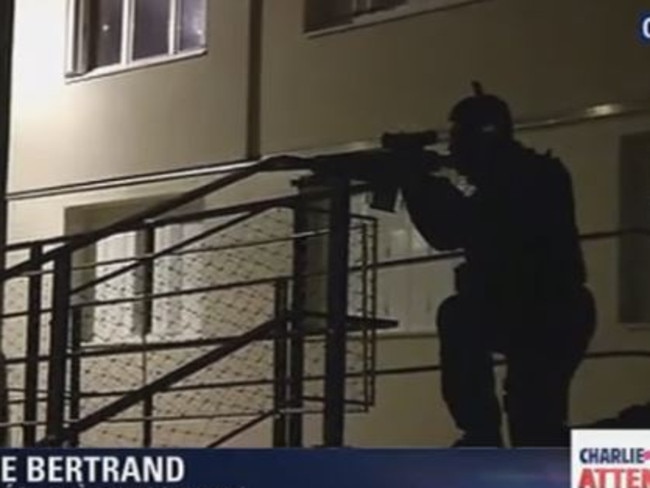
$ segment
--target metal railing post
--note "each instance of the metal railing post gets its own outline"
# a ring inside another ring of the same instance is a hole
[[[143,344],[146,345],[146,337],[148,333],[152,332],[153,324],[153,300],[149,297],[154,293],[155,265],[155,258],[145,260],[142,267],[143,281],[142,293],[146,297],[142,303],[142,336]],[[143,399],[143,409],[142,440],[143,447],[151,447],[153,443],[153,428],[154,402],[154,395],[152,394]],[[155,251],[155,228],[147,228],[144,232],[144,242],[143,251],[145,255],[154,255]],[[146,384],[148,380],[148,353],[145,346],[142,355],[143,384]]]
[[[55,260],[52,301],[52,317],[50,329],[50,353],[48,371],[48,391],[46,435],[49,438],[58,438],[64,430],[65,425],[65,404],[69,329],[71,274],[71,253],[64,253]]]
[[[377,317],[378,299],[378,276],[379,250],[379,224],[377,220],[374,220],[372,225],[373,229],[373,236],[371,252],[371,258],[372,264],[370,278],[371,278],[370,287],[371,298],[370,303],[371,316],[374,321]],[[370,356],[369,361],[371,374],[370,391],[370,404],[373,405],[376,403],[376,381],[377,359],[377,331],[374,326],[371,331],[370,352]]]
[[[305,366],[305,341],[304,337],[307,278],[307,243],[305,237],[297,237],[293,242],[292,282],[291,299],[291,316],[290,326],[291,336],[289,342],[290,369],[289,388],[289,406],[292,412],[288,414],[288,446],[293,447],[301,447],[303,443],[303,416],[300,412],[303,406]],[[304,200],[298,199],[293,206],[293,234],[299,236],[308,230],[309,226]]]
[[[278,328],[274,342],[274,401],[273,444],[274,447],[286,447],[288,443],[287,416],[285,412],[288,402],[288,321],[283,321]],[[286,314],[287,310],[288,288],[288,284],[286,280],[278,280],[275,285],[275,315],[278,319]]]
[[[79,308],[73,308],[71,314],[70,351],[71,349],[70,362],[70,387],[69,416],[70,420],[75,420],[79,418],[81,411],[81,384],[82,370],[81,366],[82,356],[80,356],[83,331],[83,310]],[[79,444],[79,436],[77,432],[70,438],[69,447],[77,447]]]
[[[38,387],[40,340],[42,297],[42,273],[34,273],[28,277],[28,306],[25,374],[24,378],[25,398],[23,416],[25,423],[23,430],[23,446],[32,446],[36,441],[36,422],[38,418]],[[39,243],[30,248],[30,259],[37,259],[42,254],[42,247]]]
[[[332,178],[331,183],[332,193],[330,199],[330,218],[328,248],[327,303],[328,324],[327,322],[325,375],[325,410],[323,422],[323,440],[326,447],[342,447],[344,438],[347,332],[349,243],[350,231],[350,193],[349,182],[342,178]]]
[[[369,341],[372,340],[366,320],[375,318],[369,310],[369,277],[368,254],[368,230],[366,224],[363,224],[361,228],[361,304],[362,316],[365,324],[362,328],[361,338],[362,342],[363,372],[364,373],[363,384],[364,411],[368,413],[370,406],[370,388],[371,375],[370,352]]]
[[[7,195],[11,132],[11,102],[12,87],[14,32],[16,0],[4,0],[0,6],[0,165],[0,247],[2,251],[0,258],[0,275],[6,277],[7,262],[6,264],[8,233],[8,202]],[[6,366],[6,357],[3,350],[3,322],[0,323],[0,422],[4,423],[9,421],[9,411],[8,372]],[[10,443],[9,428],[3,427],[0,430],[0,444],[7,447]],[[0,303],[4,312],[6,279],[0,285]]]

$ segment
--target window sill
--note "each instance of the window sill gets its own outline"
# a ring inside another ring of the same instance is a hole
[[[351,21],[347,23],[304,32],[306,36],[311,39],[355,29],[361,28],[424,14],[436,11],[441,11],[454,9],[488,1],[489,0],[447,0],[443,2],[439,1],[432,1],[431,4],[417,5],[407,5],[384,11],[375,12],[354,17]]]
[[[121,64],[108,66],[96,69],[84,74],[77,75],[71,74],[66,74],[65,79],[66,84],[71,84],[123,73],[127,73],[149,67],[158,66],[199,57],[207,54],[207,48],[203,47],[172,55],[165,55],[147,58],[142,60],[136,61],[126,65]]]

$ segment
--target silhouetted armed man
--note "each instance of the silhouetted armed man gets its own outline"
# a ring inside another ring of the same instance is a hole
[[[595,309],[592,296],[585,286],[586,274],[574,216],[574,200],[570,176],[560,160],[533,152],[514,140],[512,119],[508,106],[497,97],[482,94],[477,84],[477,94],[458,103],[451,112],[450,155],[457,170],[465,176],[474,191],[461,191],[448,180],[427,173],[425,163],[404,177],[402,191],[413,223],[430,245],[441,250],[464,249],[465,261],[456,271],[456,294],[445,301],[438,310],[438,323],[443,396],[457,425],[465,434],[455,446],[501,446],[501,412],[493,375],[492,352],[501,352],[507,360],[504,406],[507,413],[511,442],[514,446],[560,446],[568,443],[567,421],[570,383],[595,330]]]

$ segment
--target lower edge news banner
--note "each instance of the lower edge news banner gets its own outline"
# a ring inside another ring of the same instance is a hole
[[[0,487],[48,487],[235,488],[484,488],[527,487],[531,488],[570,487],[570,456],[568,450],[519,450],[499,449],[436,450],[296,449],[237,450],[220,449],[7,449],[0,451]]]

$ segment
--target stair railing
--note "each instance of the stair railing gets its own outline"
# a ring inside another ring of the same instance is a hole
[[[51,239],[40,242],[12,244],[10,251],[29,249],[29,259],[10,268],[4,277],[5,281],[22,277],[28,280],[28,313],[10,312],[3,315],[6,320],[27,314],[25,388],[24,441],[26,445],[58,445],[64,442],[74,444],[80,433],[178,382],[255,341],[276,337],[276,347],[287,347],[277,340],[277,331],[286,334],[285,339],[296,342],[301,332],[287,329],[287,323],[295,322],[290,314],[276,312],[275,318],[244,334],[223,340],[217,348],[178,369],[137,390],[129,392],[119,399],[83,418],[79,418],[79,408],[66,395],[68,380],[73,387],[79,376],[78,364],[73,361],[68,371],[69,346],[79,341],[80,328],[70,327],[71,317],[84,306],[98,306],[102,303],[77,303],[73,298],[81,293],[164,256],[176,253],[184,247],[260,215],[272,208],[293,207],[309,198],[322,199],[331,195],[330,191],[314,192],[309,197],[301,196],[254,202],[229,208],[227,212],[211,210],[193,214],[207,217],[231,214],[239,210],[242,214],[190,238],[161,250],[145,255],[113,272],[77,286],[72,285],[73,253],[113,235],[141,228],[148,228],[192,219],[193,215],[159,218],[165,213],[250,176],[265,166],[261,164],[216,181],[98,230],[64,239]],[[332,284],[333,280],[347,279],[348,263],[340,248],[349,238],[349,215],[344,219],[331,224],[340,237],[331,240],[330,255],[336,252],[341,272],[330,280],[331,293],[338,293],[341,300],[348,287],[344,284]],[[44,359],[48,360],[46,436],[37,443],[38,406],[39,400],[38,379],[39,365]],[[49,356],[40,355],[40,318],[45,312],[52,316],[49,338]],[[286,414],[276,411],[263,414],[274,417],[277,432],[302,418],[296,410]],[[326,388],[325,403],[329,402],[327,418],[336,415],[340,424],[344,410],[345,398],[339,393],[334,406],[327,393],[332,388]],[[51,307],[43,307],[43,279],[48,274],[52,275]],[[339,305],[338,322],[341,332],[336,338],[338,348],[345,333],[344,322],[348,320],[346,306]],[[66,401],[70,406],[71,423],[65,419]],[[335,378],[339,390],[344,389],[344,377]],[[278,398],[286,394],[281,391],[283,384],[277,384],[276,391]],[[339,361],[337,373],[345,374],[344,363]],[[349,214],[345,200],[339,200],[342,210]],[[291,410],[285,403],[286,397],[276,407]],[[330,349],[328,363],[331,371],[333,361]],[[43,266],[49,262],[53,263],[53,269],[47,270]],[[295,241],[301,241],[309,237],[304,233]],[[365,274],[370,269],[366,263],[362,267]],[[287,370],[281,376],[279,370],[275,374],[286,379]],[[349,188],[342,196],[349,199]],[[303,380],[293,378],[293,385]],[[51,245],[59,245],[55,249],[47,250]],[[328,348],[333,347],[334,342],[328,341]],[[332,227],[326,233],[332,234]],[[336,360],[341,361],[340,353]]]

